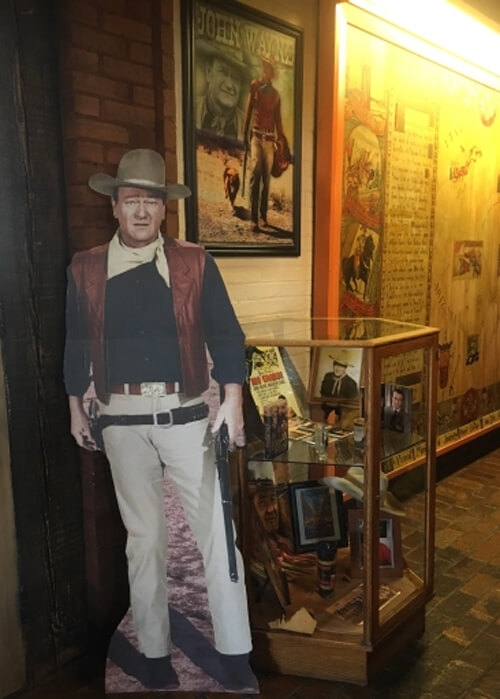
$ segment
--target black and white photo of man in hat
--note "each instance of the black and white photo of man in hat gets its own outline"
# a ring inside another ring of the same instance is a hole
[[[332,361],[332,371],[326,372],[323,377],[321,384],[320,391],[321,396],[337,398],[345,400],[356,400],[358,397],[358,383],[347,373],[348,369],[354,366],[341,354],[330,354],[329,357]]]
[[[214,43],[201,39],[196,42],[196,53],[200,63],[204,68],[204,76],[205,84],[202,92],[196,99],[196,128],[229,138],[242,140],[244,112],[241,104],[242,88],[247,79],[247,68],[242,59],[232,53],[224,52]]]

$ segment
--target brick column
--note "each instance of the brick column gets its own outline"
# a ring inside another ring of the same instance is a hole
[[[143,0],[139,3],[122,0],[66,0],[60,12],[62,112],[70,243],[73,251],[84,249],[108,241],[115,229],[108,201],[103,197],[89,190],[87,184],[90,175],[99,171],[113,174],[123,153],[133,148],[146,147],[158,150],[167,160],[167,179],[173,183],[177,177],[176,154],[173,37],[173,0]],[[177,235],[177,204],[168,205],[168,229],[170,235]]]

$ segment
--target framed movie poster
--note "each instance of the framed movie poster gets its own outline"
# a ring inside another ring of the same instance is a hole
[[[219,0],[186,0],[182,5],[184,38],[183,47],[183,81],[185,182],[192,189],[192,196],[186,200],[186,224],[187,238],[206,247],[211,253],[221,255],[300,255],[300,147],[302,58],[302,31],[298,28],[241,4]]]

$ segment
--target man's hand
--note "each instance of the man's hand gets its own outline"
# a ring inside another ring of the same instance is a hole
[[[223,422],[227,423],[230,449],[236,446],[244,446],[245,442],[243,413],[242,404],[242,387],[238,384],[225,384],[224,391],[225,398],[220,407],[216,418],[212,428],[212,434],[216,434]]]
[[[71,433],[79,446],[90,451],[98,450],[97,445],[91,435],[88,416],[83,408],[81,396],[69,396],[69,404],[71,419]]]

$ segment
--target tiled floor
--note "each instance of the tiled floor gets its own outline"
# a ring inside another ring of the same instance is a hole
[[[292,677],[259,677],[262,698],[274,699],[500,699],[500,449],[443,480],[437,486],[436,570],[435,597],[428,606],[426,631],[423,637],[406,649],[377,679],[373,686],[361,688],[346,684]],[[92,699],[104,696],[102,670],[89,660],[71,665],[62,675],[43,687],[23,694],[23,699]],[[147,698],[162,696],[171,699],[201,699],[199,694],[157,692],[138,695]],[[410,554],[411,533],[407,528],[405,553]],[[409,506],[411,510],[420,507],[416,498]],[[236,695],[213,695],[209,697],[227,697]],[[128,698],[135,695],[111,695]]]

